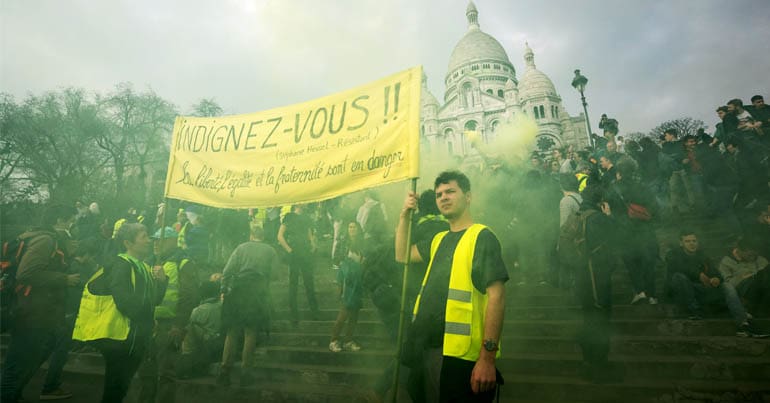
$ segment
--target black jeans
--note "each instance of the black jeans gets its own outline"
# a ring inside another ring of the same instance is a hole
[[[607,365],[610,346],[611,289],[611,268],[607,265],[595,265],[590,271],[587,266],[577,270],[575,278],[577,295],[583,311],[583,324],[577,335],[577,343],[581,347],[584,363],[599,367]]]
[[[101,403],[115,403],[122,402],[128,391],[131,381],[143,360],[149,341],[142,343],[136,343],[132,349],[127,343],[107,341],[106,343],[98,344],[97,347],[101,352],[104,358],[105,364],[104,385]]]
[[[11,332],[11,339],[2,368],[0,376],[0,400],[4,403],[15,403],[20,399],[24,388],[41,365],[51,354],[56,345],[58,332],[54,329],[28,329],[16,327]]]
[[[299,316],[297,302],[297,294],[300,273],[302,276],[309,307],[315,315],[318,311],[318,304],[316,299],[314,283],[314,267],[313,256],[310,252],[294,251],[288,256],[289,276],[289,302],[292,318],[295,322],[299,320]]]

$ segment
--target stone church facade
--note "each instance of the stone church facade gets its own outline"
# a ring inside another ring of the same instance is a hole
[[[424,146],[433,151],[446,152],[451,156],[466,157],[476,154],[463,132],[476,130],[482,141],[489,143],[495,139],[497,126],[519,114],[523,113],[536,121],[538,128],[538,137],[547,137],[557,147],[569,145],[584,147],[588,142],[583,114],[573,117],[569,115],[563,106],[561,97],[549,77],[536,68],[534,52],[526,45],[524,74],[517,80],[516,71],[505,50],[497,40],[480,29],[477,9],[471,1],[466,11],[468,30],[455,47],[450,57],[444,84],[446,89],[441,104],[427,88],[427,78],[423,76],[422,93],[421,138]]]

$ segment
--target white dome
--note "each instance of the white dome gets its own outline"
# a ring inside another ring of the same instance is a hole
[[[481,31],[478,21],[478,13],[474,4],[471,1],[467,7],[466,14],[468,21],[468,30],[454,48],[450,57],[448,68],[448,74],[452,74],[457,69],[463,65],[476,61],[496,61],[513,68],[506,52],[499,42],[491,36]]]
[[[526,71],[520,79],[518,85],[520,97],[524,102],[533,97],[547,95],[558,96],[554,85],[548,76],[536,68],[534,61],[534,54],[527,44],[526,46],[525,59],[527,66]]]
[[[450,57],[448,68],[450,74],[461,66],[475,61],[490,60],[499,62],[507,65],[511,64],[507,54],[499,42],[491,36],[483,32],[479,29],[470,29],[463,37],[455,47]]]

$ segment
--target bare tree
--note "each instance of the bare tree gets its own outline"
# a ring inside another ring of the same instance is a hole
[[[66,89],[59,92],[50,92],[40,96],[30,96],[21,104],[17,104],[8,96],[3,96],[0,116],[3,135],[3,176],[5,180],[22,179],[38,188],[38,194],[43,188],[53,200],[68,202],[80,197],[92,174],[103,167],[105,160],[102,154],[94,150],[94,140],[103,127],[99,119],[97,107],[87,99],[82,89]]]
[[[702,128],[705,129],[706,127],[705,123],[700,120],[687,117],[670,120],[662,123],[650,131],[649,136],[656,139],[662,136],[667,129],[675,129],[681,138],[686,135],[696,135],[697,131]]]
[[[147,173],[147,167],[149,163],[165,162],[168,153],[166,137],[170,136],[170,132],[176,112],[173,105],[159,97],[151,90],[138,94],[130,83],[117,84],[115,91],[100,99],[100,103],[106,120],[108,129],[97,138],[97,144],[110,156],[114,177],[114,189],[115,199],[124,207],[132,202],[143,206],[149,190],[143,186]],[[130,196],[126,192],[127,169],[135,168],[142,189],[134,189]]]

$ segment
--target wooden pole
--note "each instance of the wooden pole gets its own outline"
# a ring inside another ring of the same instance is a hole
[[[406,248],[406,255],[404,265],[402,283],[400,306],[400,311],[397,342],[396,359],[394,372],[391,390],[393,391],[393,403],[397,401],[399,381],[399,377],[403,340],[404,323],[406,314],[405,309],[407,284],[411,254],[412,222],[413,210],[410,210],[407,217],[409,224],[407,229]],[[412,178],[411,187],[411,192],[416,193],[417,185],[417,178]]]

